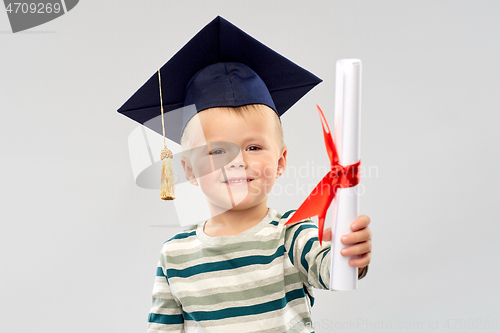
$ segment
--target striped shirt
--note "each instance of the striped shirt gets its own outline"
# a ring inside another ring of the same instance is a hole
[[[193,226],[179,233],[164,243],[159,259],[152,297],[152,306],[148,319],[148,333],[169,332],[245,333],[250,332],[314,332],[311,317],[311,308],[314,302],[313,288],[329,289],[330,273],[330,242],[323,242],[323,246],[319,246],[317,225],[309,219],[290,225],[284,226],[294,209],[282,215],[270,207],[267,215],[255,226],[237,235],[231,236],[210,237],[203,232],[203,224]]]

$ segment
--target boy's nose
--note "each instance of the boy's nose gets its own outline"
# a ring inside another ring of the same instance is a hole
[[[240,151],[236,158],[227,165],[227,168],[233,169],[238,168],[245,168],[245,164],[246,164],[243,158],[241,151]]]

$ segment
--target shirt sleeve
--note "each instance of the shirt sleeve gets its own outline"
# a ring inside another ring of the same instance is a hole
[[[162,250],[158,263],[152,295],[152,306],[148,318],[148,328],[147,333],[184,332],[184,320],[182,312],[182,308],[180,302],[172,295],[166,272],[166,258]]]
[[[305,220],[286,227],[285,240],[285,248],[292,263],[299,271],[302,281],[316,288],[323,289],[329,289],[330,277],[330,256],[331,242],[323,242],[323,246],[319,246],[319,241],[317,237],[318,229],[315,223],[310,220]],[[367,275],[368,264],[358,277],[358,281]]]
[[[318,238],[318,229],[315,223],[311,220],[305,220],[294,224],[285,226],[285,249],[291,262],[298,270],[302,281],[310,286],[320,289],[329,289],[330,279],[330,256],[331,242],[325,242],[320,246]]]

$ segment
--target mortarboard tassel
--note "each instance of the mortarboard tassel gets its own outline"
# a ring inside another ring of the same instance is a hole
[[[164,147],[161,151],[160,155],[162,162],[161,180],[161,184],[160,195],[162,200],[171,200],[175,199],[174,186],[174,177],[171,163],[172,153],[166,146],[165,133],[163,114],[163,107],[162,98],[161,83],[160,70],[158,70],[160,95],[161,111],[163,133]]]
[[[161,183],[161,200],[171,200],[175,199],[174,186],[174,179],[171,162],[172,154],[170,150],[166,146],[162,150],[160,155],[162,160]]]

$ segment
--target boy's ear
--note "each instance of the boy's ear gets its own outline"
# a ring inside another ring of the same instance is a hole
[[[192,184],[196,186],[198,186],[198,183],[195,176],[190,162],[189,159],[184,156],[181,156],[180,158],[181,164],[184,170],[186,179]]]
[[[287,147],[285,146],[283,146],[280,151],[279,155],[277,173],[277,177],[275,178],[279,178],[284,172],[286,168],[287,149]]]

